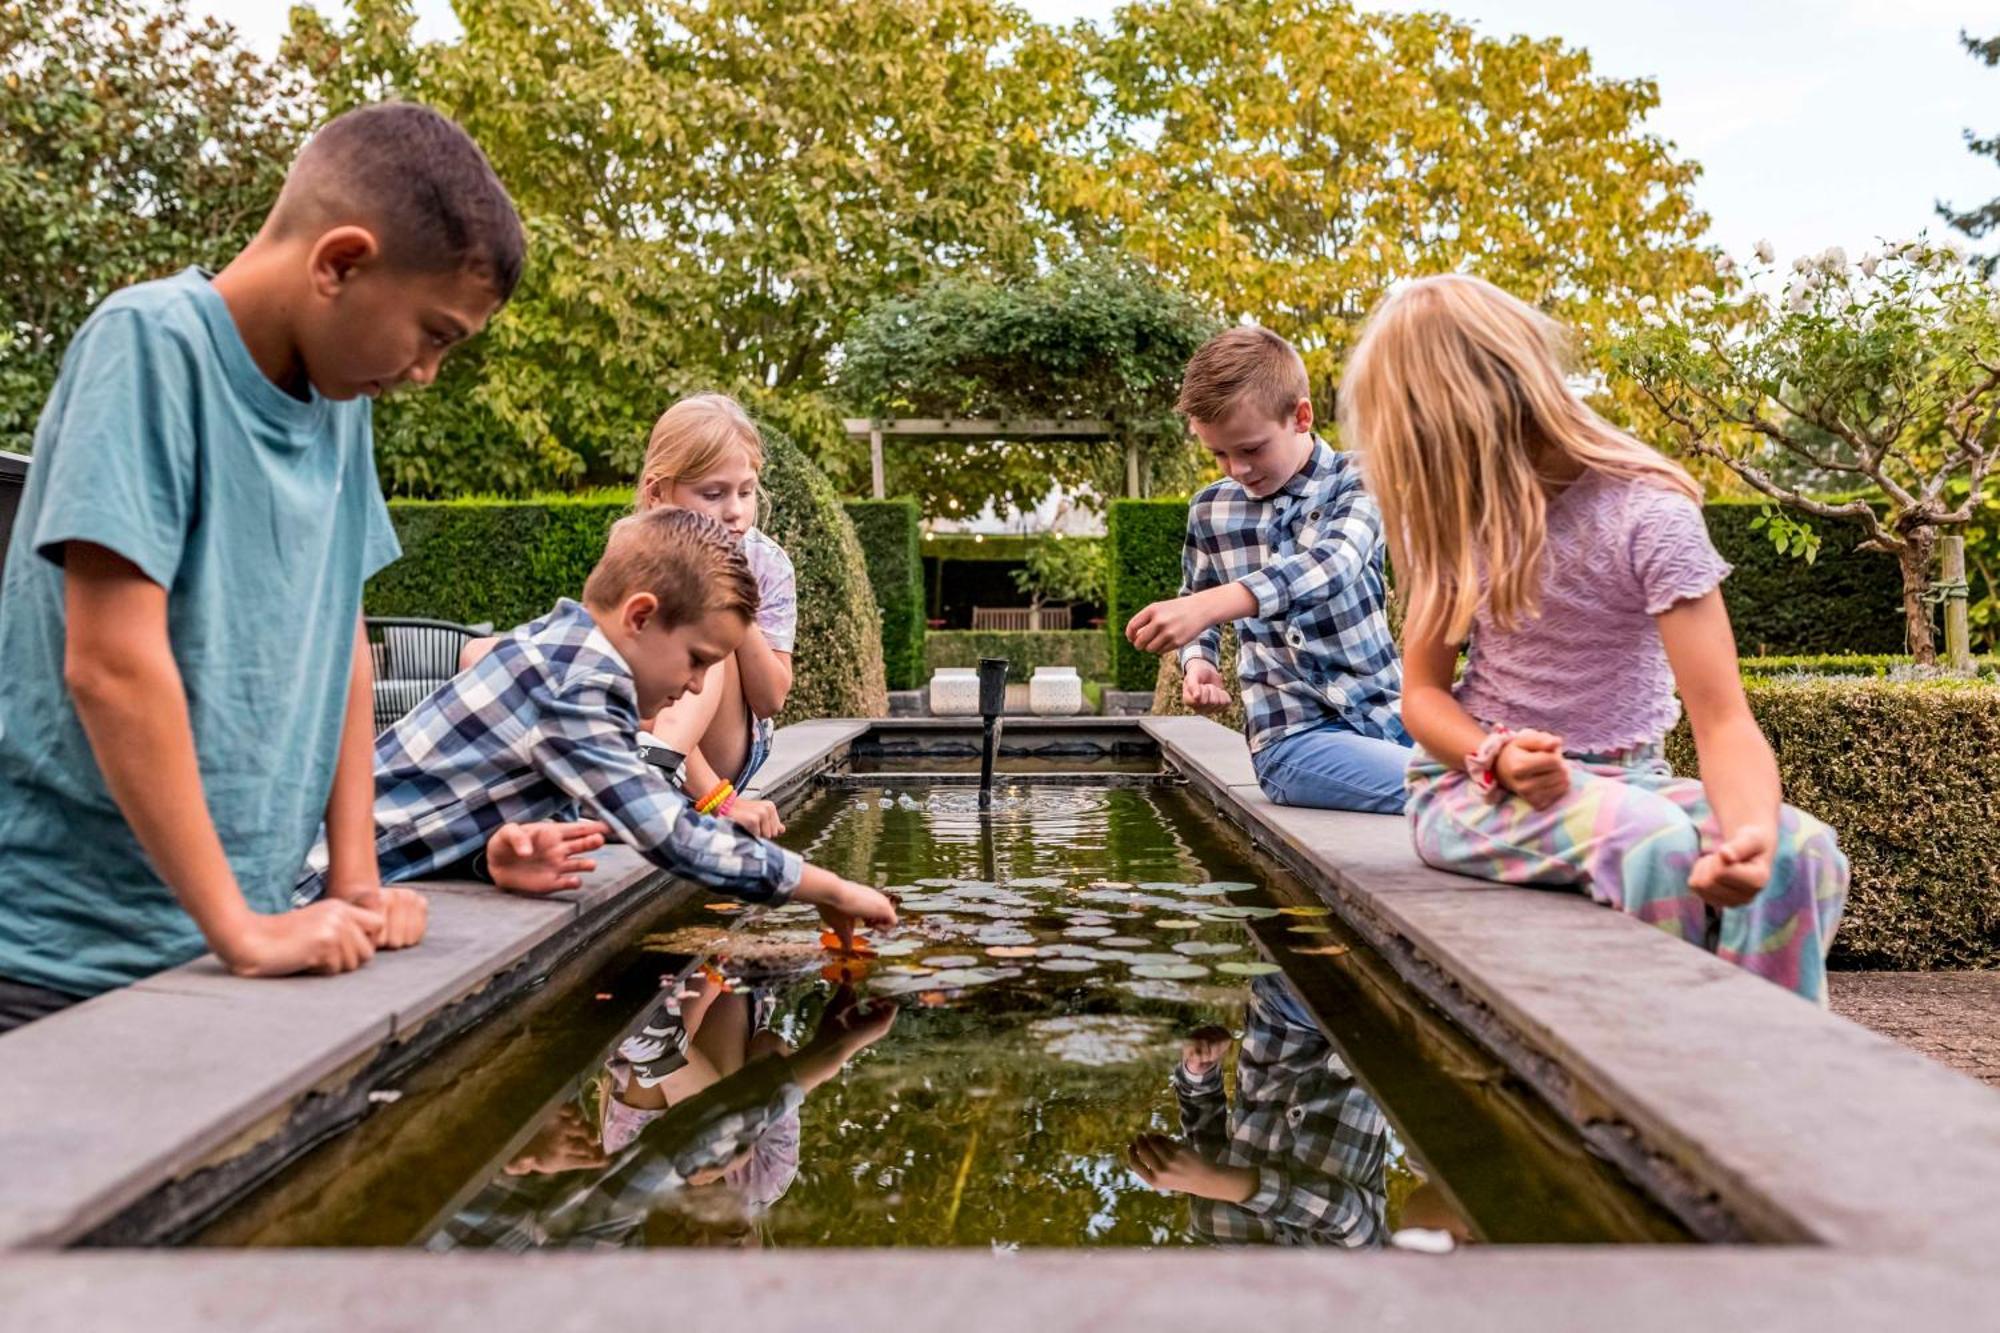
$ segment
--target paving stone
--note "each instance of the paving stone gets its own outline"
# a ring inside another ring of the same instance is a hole
[[[239,1009],[279,1014],[302,1028],[318,1027],[336,1013],[377,1013],[388,1019],[390,1036],[411,1027],[485,983],[577,918],[573,902],[515,896],[483,885],[484,894],[452,892],[429,894],[430,914],[424,942],[412,949],[379,953],[357,972],[334,978],[308,976],[252,980],[230,976],[211,955],[135,984],[132,991],[213,997]]]
[[[956,1333],[1058,1333],[1063,1330],[1154,1330],[1183,1328],[1480,1330],[1484,1333],[1680,1333],[1703,1328],[1815,1333],[1884,1328],[1967,1329],[1989,1327],[2000,1287],[1988,1272],[1795,1248],[1471,1248],[1449,1257],[1250,1248],[1199,1252],[1037,1251],[1009,1255],[943,1250],[718,1255],[667,1251],[549,1254],[256,1251],[19,1256],[0,1261],[0,1307],[13,1327],[76,1333],[144,1327],[150,1332],[366,1333],[447,1328],[569,1330],[658,1325],[665,1313],[778,1333],[825,1328],[831,1318],[857,1328],[950,1328]]]
[[[110,993],[0,1036],[0,1249],[62,1242],[100,1223],[389,1037],[393,1014],[385,1005],[352,1003],[350,986],[359,976],[301,982],[320,989],[310,1005],[282,1002],[270,989],[251,999],[233,992],[193,993],[131,988]],[[245,982],[247,986],[276,987],[276,982]]]
[[[632,847],[614,841],[591,855],[597,863],[596,870],[587,875],[580,889],[546,895],[547,900],[574,903],[580,915],[593,914],[629,894],[645,891],[644,887],[651,881],[663,877],[664,873]]]
[[[1159,743],[1164,753],[1181,767],[1197,767],[1214,782],[1224,787],[1257,784],[1246,743],[1240,734],[1204,718],[1175,716],[1159,717],[1148,716],[1141,719],[1140,726]]]
[[[815,766],[833,752],[869,730],[869,722],[853,720],[828,720],[800,723],[778,729],[774,736],[771,753],[755,776],[747,794],[763,797],[784,787],[801,773]]]
[[[1838,972],[1830,978],[1831,1003],[1834,1011],[1931,1058],[2000,1090],[2000,971],[1957,971],[1949,972]]]

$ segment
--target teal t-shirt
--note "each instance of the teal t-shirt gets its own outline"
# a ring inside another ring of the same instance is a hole
[[[65,543],[91,542],[124,557],[168,591],[169,636],[186,691],[205,798],[242,891],[256,911],[282,912],[324,814],[337,755],[364,579],[400,554],[374,472],[370,403],[294,399],[261,374],[206,273],[193,269],[111,295],[76,333],[36,432],[32,462],[0,589],[0,977],[89,996],[201,955],[203,937],[153,868],[108,792],[63,680]]]

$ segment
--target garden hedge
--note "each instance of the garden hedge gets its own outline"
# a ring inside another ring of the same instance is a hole
[[[1108,680],[1109,664],[1108,641],[1102,630],[1074,630],[1066,631],[931,631],[924,640],[928,670],[951,666],[976,666],[981,657],[1005,657],[1010,663],[1009,680],[1023,682],[1031,678],[1034,667],[1048,665],[1074,666],[1084,681]]]
[[[1835,967],[1895,969],[1990,968],[2000,964],[2000,687],[1965,681],[1896,682],[1866,678],[1803,680],[1752,679],[1745,682],[1751,707],[1777,755],[1787,801],[1834,827],[1852,866],[1852,888],[1831,958]],[[1684,722],[1668,740],[1669,755],[1679,773],[1697,773],[1690,733]]]
[[[1776,551],[1765,534],[1750,527],[1761,511],[1755,504],[1719,502],[1705,506],[1705,516],[1717,549],[1735,568],[1722,586],[1741,654],[1751,655],[1895,654],[1904,649],[1900,578],[1895,562],[1883,554],[1854,550],[1858,535],[1839,524],[1822,523],[1823,547],[1813,565]],[[1123,622],[1150,600],[1176,593],[1180,576],[1180,537],[1185,524],[1186,499],[1116,500],[1109,507],[1109,525],[1115,530],[1123,512],[1126,541],[1112,540],[1110,558],[1113,584],[1159,590],[1120,605],[1114,595],[1108,618],[1113,632],[1122,637]],[[1112,647],[1120,688],[1145,689],[1153,685],[1154,673],[1135,650]]]
[[[880,616],[880,637],[886,684],[889,689],[912,689],[924,684],[926,625],[922,557],[920,551],[920,508],[913,498],[848,501],[844,505],[859,540]]]
[[[1025,562],[1036,545],[1047,538],[1044,534],[999,534],[933,533],[925,536],[922,542],[923,557],[952,561],[1013,563]]]
[[[522,500],[392,501],[390,508],[405,554],[369,583],[364,603],[369,615],[421,616],[508,627],[544,614],[560,596],[576,597],[602,550],[607,528],[631,508],[631,493],[620,490]],[[771,503],[764,530],[790,553],[797,575],[799,615],[794,684],[780,723],[830,716],[881,716],[887,711],[878,615],[855,531],[830,483],[781,435],[766,429],[763,484]]]
[[[1160,670],[1157,657],[1134,649],[1124,637],[1125,626],[1132,616],[1149,603],[1177,595],[1181,581],[1181,553],[1188,508],[1187,498],[1123,499],[1111,502],[1107,512],[1107,625],[1113,682],[1122,690],[1152,690]]]

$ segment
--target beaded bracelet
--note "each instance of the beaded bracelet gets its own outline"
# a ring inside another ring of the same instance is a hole
[[[731,781],[723,780],[695,805],[697,812],[704,815],[714,814],[722,804],[734,795],[735,790]]]

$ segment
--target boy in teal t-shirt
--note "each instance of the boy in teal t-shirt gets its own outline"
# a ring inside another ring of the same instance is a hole
[[[0,582],[0,928],[0,1030],[212,950],[239,975],[345,971],[423,934],[423,899],[381,885],[373,854],[370,669],[359,620],[363,581],[399,553],[373,469],[370,398],[403,383],[429,384],[446,350],[479,330],[518,281],[524,237],[510,200],[475,144],[447,118],[420,106],[387,103],[334,119],[304,147],[258,237],[217,275],[193,269],[111,295],[76,334],[35,435],[34,459]],[[326,901],[289,911],[289,892],[323,821],[333,860]]]

